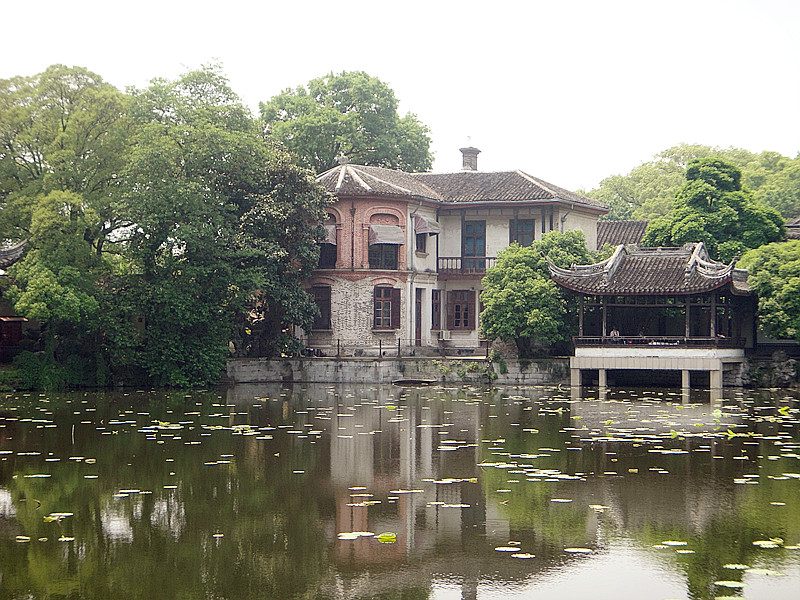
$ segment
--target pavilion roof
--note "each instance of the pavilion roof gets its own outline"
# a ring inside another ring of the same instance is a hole
[[[698,294],[728,287],[733,294],[750,295],[750,289],[747,283],[747,270],[735,268],[735,260],[728,265],[711,260],[703,242],[686,244],[676,248],[641,248],[635,245],[619,245],[610,259],[591,265],[574,265],[568,269],[560,268],[548,260],[551,277],[557,284],[577,292],[594,295],[687,295]]]
[[[27,241],[23,241],[15,245],[5,248],[0,248],[0,268],[4,269],[14,264],[23,255]]]

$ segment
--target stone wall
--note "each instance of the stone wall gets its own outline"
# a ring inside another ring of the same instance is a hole
[[[569,382],[569,359],[545,359],[525,361],[510,360],[491,363],[485,359],[468,357],[460,359],[438,359],[412,357],[390,359],[364,358],[335,358],[265,359],[234,359],[227,362],[227,378],[234,383],[292,382],[321,383],[390,383],[397,380],[422,380],[453,384],[487,384],[520,385],[556,384]]]

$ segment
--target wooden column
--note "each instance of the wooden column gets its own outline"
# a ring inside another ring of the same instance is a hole
[[[605,337],[607,336],[607,324],[606,320],[607,314],[607,310],[606,306],[607,300],[607,296],[603,296],[602,305],[602,336]]]
[[[690,337],[690,330],[691,332],[690,323],[690,297],[686,295],[685,302],[685,336],[686,338]]]
[[[585,305],[584,301],[585,297],[581,294],[579,301],[579,336],[584,336],[584,305]]]
[[[717,297],[716,293],[712,293],[711,300],[710,330],[710,337],[715,339],[716,335],[716,301]]]

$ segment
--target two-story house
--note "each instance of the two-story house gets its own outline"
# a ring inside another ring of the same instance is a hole
[[[326,221],[327,237],[321,247],[320,263],[308,285],[321,314],[305,337],[307,347],[321,350],[324,354],[375,355],[378,350],[389,352],[398,347],[439,348],[443,344],[462,353],[478,349],[481,279],[496,260],[497,253],[513,241],[526,246],[552,230],[583,230],[590,250],[597,247],[597,217],[608,212],[608,206],[518,171],[486,172],[477,171],[477,148],[462,148],[464,169],[456,173],[409,173],[388,169],[343,163],[316,178],[335,197]]]

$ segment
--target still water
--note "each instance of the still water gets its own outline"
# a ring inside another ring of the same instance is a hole
[[[800,599],[800,401],[787,391],[728,391],[723,398],[665,390],[571,391],[550,387],[500,389],[315,386],[239,386],[227,390],[188,393],[6,394],[0,397],[0,598],[129,598],[486,599],[507,598],[710,599],[724,597],[779,600]]]

